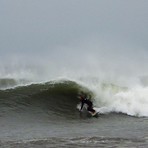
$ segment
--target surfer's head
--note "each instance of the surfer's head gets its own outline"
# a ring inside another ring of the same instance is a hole
[[[77,97],[81,100],[82,99],[83,99],[82,95],[78,95]]]
[[[83,93],[79,93],[77,97],[81,100],[85,98],[85,95]]]

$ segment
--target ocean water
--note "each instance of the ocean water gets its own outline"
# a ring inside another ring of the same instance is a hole
[[[94,78],[89,83],[87,78],[78,80],[63,79],[59,79],[43,82],[30,82],[27,80],[21,80],[9,78],[0,79],[0,147],[4,148],[9,147],[13,148],[28,147],[32,148],[43,147],[117,147],[141,147],[145,148],[148,147],[148,89],[147,85],[141,85],[133,87],[121,86],[112,83],[102,82]],[[93,101],[95,109],[100,113],[98,118],[91,117],[85,110],[80,114],[78,110],[80,104],[77,97],[78,93],[83,91]]]

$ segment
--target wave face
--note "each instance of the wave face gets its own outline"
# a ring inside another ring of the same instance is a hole
[[[96,110],[102,114],[107,114],[113,112],[122,113],[133,116],[141,117],[145,116],[146,118],[148,115],[148,87],[139,87],[130,89],[126,87],[120,87],[113,84],[101,83],[92,88],[91,85],[83,85],[78,82],[74,81],[66,80],[55,80],[57,81],[52,81],[44,83],[39,83],[21,86],[16,87],[9,89],[5,89],[0,90],[0,116],[7,116],[12,113],[14,114],[22,112],[35,113],[33,112],[47,114],[53,118],[57,118],[55,116],[76,118],[77,114],[78,116],[77,105],[79,104],[79,100],[77,98],[77,94],[82,91],[86,93],[89,97],[93,99],[94,105]],[[17,85],[16,80],[11,79],[1,81],[4,85],[10,82],[13,86]]]
[[[81,88],[79,87],[81,86],[76,83],[71,81],[63,81],[56,83],[57,82],[52,82],[37,84],[33,84],[25,86],[21,86],[10,89],[2,90],[0,92],[0,105],[1,111],[0,116],[5,116],[9,114],[13,114],[23,112],[32,112],[36,110],[36,112],[40,113],[44,111],[44,112],[53,117],[57,115],[62,116],[60,115],[66,116],[70,116],[70,112],[73,113],[76,109],[76,104],[78,103],[77,96],[78,92]]]

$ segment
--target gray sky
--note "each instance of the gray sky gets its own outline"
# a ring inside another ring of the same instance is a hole
[[[51,65],[57,63],[59,66],[61,62],[66,64],[70,62],[74,65],[75,61],[77,64],[81,61],[87,67],[92,65],[97,66],[98,63],[105,64],[108,58],[107,66],[111,63],[116,65],[119,60],[121,61],[121,66],[126,67],[127,63],[132,67],[135,63],[142,67],[144,63],[148,62],[148,41],[147,43],[148,35],[148,0],[0,0],[0,56],[3,60],[1,64],[10,60],[11,59],[21,61],[22,57],[26,57],[35,63],[51,60]],[[126,62],[126,64],[122,63]]]

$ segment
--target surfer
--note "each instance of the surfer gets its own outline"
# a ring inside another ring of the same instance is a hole
[[[81,106],[80,110],[81,112],[85,103],[87,105],[87,109],[92,115],[96,113],[97,112],[93,109],[93,105],[92,101],[91,101],[85,97],[87,96],[85,95],[79,95],[78,98],[79,98],[81,102]]]

